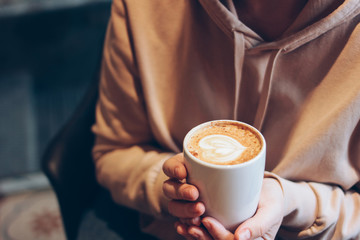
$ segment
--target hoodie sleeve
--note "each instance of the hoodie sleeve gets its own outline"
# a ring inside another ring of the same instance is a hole
[[[280,235],[287,239],[360,239],[360,115],[360,83],[359,79],[360,73],[360,50],[359,46],[360,28],[357,28],[349,38],[346,45],[328,73],[302,106],[301,118],[297,120],[297,126],[292,134],[292,138],[289,142],[289,147],[280,164],[272,171],[282,177],[276,177],[282,186],[286,201],[286,211]]]
[[[276,178],[282,187],[285,199],[285,210],[283,223],[279,234],[286,239],[359,239],[360,235],[360,135],[360,122],[355,120],[347,121],[343,118],[343,123],[349,126],[346,140],[338,138],[334,144],[340,148],[336,150],[342,153],[340,158],[333,157],[331,161],[318,161],[316,164],[316,158],[310,158],[316,155],[320,160],[322,155],[317,155],[314,151],[297,161],[298,165],[293,162],[289,162],[286,167],[289,172],[280,171],[275,173],[267,173],[267,176]],[[348,111],[348,114],[358,120],[354,111]],[[354,106],[358,106],[360,98],[356,97],[354,102]],[[333,134],[325,136],[334,141]],[[331,146],[329,142],[323,140],[323,144]],[[307,160],[306,168],[301,168],[300,164],[305,164]],[[346,117],[344,111],[341,116]],[[329,171],[329,166],[331,166],[333,170]],[[331,133],[327,129],[327,133]],[[327,152],[331,153],[331,149]],[[331,159],[327,157],[323,159]]]
[[[100,184],[109,190],[115,202],[151,215],[162,216],[165,211],[166,199],[162,192],[162,182],[167,178],[162,171],[162,163],[174,154],[165,152],[155,145],[147,115],[137,70],[133,54],[128,23],[126,21],[126,11],[122,1],[117,1],[112,6],[110,19],[105,40],[99,90],[99,97],[96,109],[96,122],[92,129],[96,136],[95,145],[93,149],[93,157],[95,162],[97,179]]]
[[[340,187],[333,185],[311,182],[293,182],[282,178],[272,173],[267,173],[266,177],[271,177],[276,178],[282,187],[285,198],[285,215],[279,235],[285,239],[357,239],[360,235],[360,199],[359,188],[355,186],[351,189],[345,191]]]

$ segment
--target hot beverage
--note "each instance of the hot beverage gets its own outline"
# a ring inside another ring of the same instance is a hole
[[[203,161],[219,165],[233,165],[242,163],[251,160],[259,154],[262,148],[262,144],[261,137],[254,130],[243,124],[238,122],[224,121],[217,122],[213,122],[209,125],[194,132],[187,143],[187,148],[193,156]]]
[[[200,124],[189,131],[185,137],[183,142],[184,150],[184,161],[188,174],[186,181],[198,188],[200,194],[199,199],[205,204],[206,210],[205,215],[214,217],[222,223],[228,230],[233,231],[240,223],[249,218],[255,213],[258,205],[264,173],[266,150],[266,142],[263,136],[257,129],[245,123],[231,120],[217,120]]]

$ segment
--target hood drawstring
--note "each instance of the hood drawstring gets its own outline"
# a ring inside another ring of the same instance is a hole
[[[273,81],[273,74],[277,60],[282,50],[280,49],[270,55],[266,69],[264,77],[264,81],[261,89],[259,103],[257,108],[253,126],[260,130],[262,127],[266,114]],[[241,85],[245,54],[245,41],[244,34],[240,32],[233,28],[235,49],[234,52],[234,60],[235,82],[235,95],[234,104],[233,117],[236,121],[238,117],[238,110],[240,95],[240,89]]]
[[[242,73],[244,60],[245,52],[245,42],[244,35],[240,32],[239,32],[234,29],[233,28],[234,38],[234,46],[235,50],[234,51],[234,61],[235,81],[235,94],[234,105],[233,116],[234,120],[237,120],[238,116],[238,110],[240,93],[240,89],[242,77]]]
[[[240,91],[245,58],[246,44],[245,34],[249,34],[249,32],[244,32],[243,24],[238,20],[239,18],[233,0],[226,0],[227,9],[231,12],[234,20],[230,23],[231,25],[232,36],[234,40],[234,61],[235,83],[234,103],[233,114],[233,119],[238,120],[238,115],[240,96]],[[256,112],[253,124],[257,129],[261,130],[266,114],[272,86],[273,74],[277,60],[281,52],[287,49],[283,47],[279,46],[278,50],[270,55],[265,72],[264,79],[260,92],[259,103]],[[220,27],[224,29],[224,16],[218,16],[221,14],[222,8],[226,9],[222,4],[219,4],[218,0],[200,0],[201,3],[208,12],[209,14]],[[273,48],[268,45],[265,47],[261,47],[252,52],[252,54],[258,51],[268,51]]]
[[[274,53],[272,53],[269,59],[266,69],[264,77],[264,80],[260,95],[259,103],[257,109],[254,121],[253,126],[259,130],[262,128],[266,114],[268,106],[270,93],[271,91],[273,79],[273,74],[277,59],[280,54],[282,50],[280,49]]]
[[[244,35],[241,31],[237,31],[235,27],[233,27],[232,30],[234,38],[234,61],[235,83],[234,104],[233,115],[233,119],[236,120],[238,119],[238,110],[240,94],[240,89],[242,77],[242,73],[244,60],[245,56],[245,40]],[[238,20],[238,16],[233,0],[227,0],[227,2],[229,9],[236,17]]]

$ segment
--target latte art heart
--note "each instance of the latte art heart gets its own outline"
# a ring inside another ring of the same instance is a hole
[[[204,158],[214,162],[226,162],[234,160],[238,158],[243,152],[246,148],[236,140],[234,138],[224,135],[216,134],[206,136],[199,141],[199,146],[202,150],[202,154]]]

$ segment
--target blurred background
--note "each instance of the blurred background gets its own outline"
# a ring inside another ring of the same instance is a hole
[[[19,226],[24,223],[25,202],[32,198],[32,204],[39,203],[46,198],[54,200],[49,184],[40,169],[40,160],[46,146],[64,124],[76,108],[92,78],[99,60],[104,35],[110,12],[111,0],[0,0],[0,239],[32,239],[30,235],[23,233],[15,235],[14,226]],[[36,239],[62,239],[49,236],[43,238],[39,235],[34,235]],[[32,223],[31,230],[36,229],[36,224]],[[56,209],[56,202],[52,201],[52,207]],[[43,215],[49,215],[49,208]],[[21,203],[21,207],[15,205]]]

